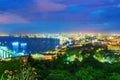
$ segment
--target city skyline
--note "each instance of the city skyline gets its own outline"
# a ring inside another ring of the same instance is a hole
[[[72,0],[66,1],[68,0],[28,0],[30,1],[24,0],[15,0],[17,1],[11,0],[0,0],[0,33],[10,33],[8,34],[15,33],[58,33],[63,32],[67,33],[76,32],[119,32],[120,30],[119,24],[120,20],[120,15],[119,17],[120,11],[120,1],[118,0],[89,0]]]

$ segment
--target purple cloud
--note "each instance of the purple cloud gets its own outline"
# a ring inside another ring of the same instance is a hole
[[[49,0],[35,0],[36,5],[35,10],[37,11],[44,12],[57,11],[65,10],[66,9],[66,5],[53,2]]]
[[[93,6],[93,5],[103,5],[107,3],[113,3],[115,0],[53,0],[54,2],[63,3],[67,5],[92,5]],[[52,0],[51,0],[52,1]]]
[[[117,5],[115,6],[119,8],[120,8],[120,4],[119,4]]]
[[[22,17],[15,14],[9,13],[4,13],[0,14],[0,24],[5,24],[18,23],[28,23],[29,21],[24,18],[22,18]]]

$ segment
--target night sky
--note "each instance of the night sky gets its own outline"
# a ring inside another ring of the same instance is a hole
[[[76,32],[120,32],[120,0],[0,0],[0,33],[57,33],[66,32],[64,33],[71,32],[69,33]]]

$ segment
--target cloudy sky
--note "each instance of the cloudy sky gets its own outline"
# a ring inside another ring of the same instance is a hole
[[[120,32],[120,0],[0,0],[0,33],[51,33],[70,32]]]

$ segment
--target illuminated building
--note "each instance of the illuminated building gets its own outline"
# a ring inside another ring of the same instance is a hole
[[[21,52],[25,54],[26,53],[27,43],[22,43],[20,44],[21,50]]]
[[[0,46],[0,57],[3,59],[7,58],[12,56],[12,52],[10,52],[6,46]]]
[[[19,42],[14,42],[12,43],[13,51],[16,53],[20,52],[19,51]]]
[[[108,50],[120,50],[120,46],[114,45],[116,46],[112,45],[108,45]]]
[[[53,58],[53,56],[51,55],[45,55],[44,58],[44,60],[52,60]]]
[[[60,44],[66,43],[65,42],[69,39],[66,37],[60,36],[59,40],[60,38]]]
[[[0,48],[0,56],[1,58],[5,58],[8,57],[5,51],[6,49],[7,51],[7,48],[2,46]]]
[[[103,38],[102,34],[98,33],[98,38],[101,40],[103,40]]]
[[[4,36],[9,36],[9,34],[0,34],[0,36],[6,37]]]

